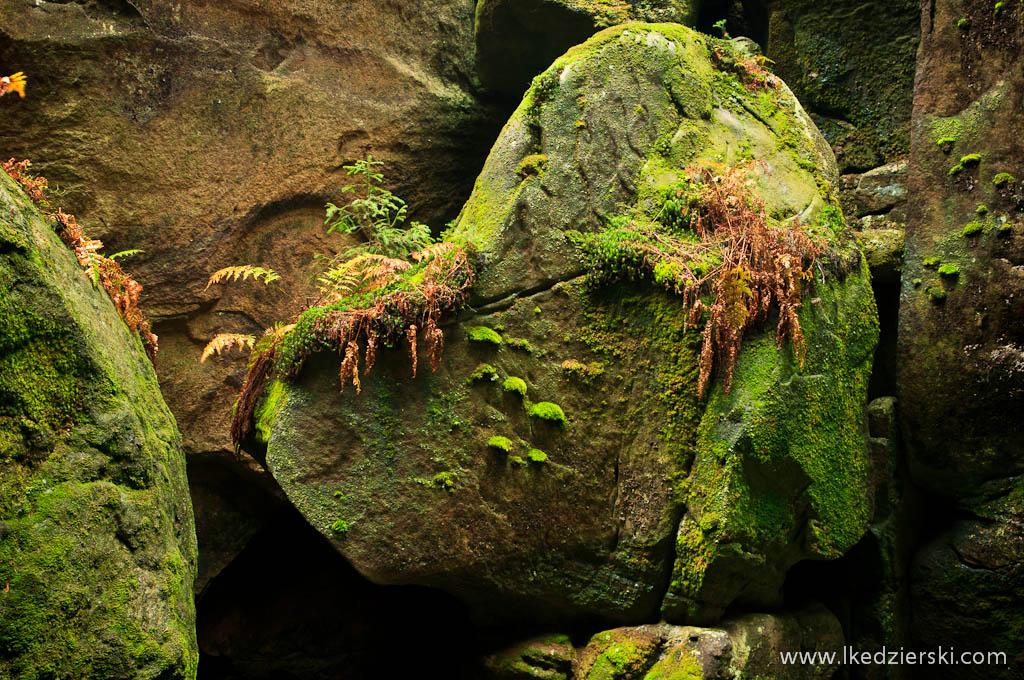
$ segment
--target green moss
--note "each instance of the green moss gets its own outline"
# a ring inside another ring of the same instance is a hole
[[[967,30],[971,27],[971,22],[968,17],[964,16],[959,19],[956,24],[957,27],[962,30]]]
[[[951,167],[948,173],[950,176],[954,176],[964,171],[964,167],[962,163],[957,163]]]
[[[997,173],[993,178],[993,182],[997,187],[1001,187],[1015,183],[1016,179],[1011,174],[1007,173]]]
[[[978,222],[971,222],[963,227],[961,234],[965,237],[972,237],[980,235],[984,227],[982,223]]]
[[[491,436],[487,443],[488,447],[508,453],[512,451],[513,447],[512,441],[506,437],[502,436]]]
[[[541,463],[546,462],[548,458],[547,454],[540,450],[535,448],[531,448],[528,452],[527,457],[530,462]]]
[[[543,175],[548,159],[547,155],[541,154],[533,154],[525,157],[519,164],[516,171],[521,177],[539,176]]]
[[[925,291],[931,301],[935,303],[941,303],[946,299],[947,295],[945,289],[937,285],[928,286]]]
[[[1012,234],[1013,230],[1013,226],[1009,223],[1001,223],[997,229],[997,233],[1000,237],[1004,237]]]
[[[943,151],[948,152],[956,142],[956,139],[952,137],[943,137],[937,140],[937,145],[941,147]]]
[[[456,488],[454,476],[450,471],[444,471],[439,473],[438,473],[432,478],[431,483],[432,488],[443,490],[449,493],[454,493]]]
[[[977,166],[980,162],[982,158],[981,154],[974,153],[962,156],[959,162],[964,168]]]
[[[476,326],[468,329],[467,334],[468,340],[475,343],[490,344],[498,346],[502,345],[503,341],[500,335],[492,329],[484,326]]]
[[[988,213],[989,211],[987,206],[982,204],[983,205],[978,205],[975,211],[978,215],[982,216]]]
[[[930,268],[935,268],[941,264],[941,258],[933,256],[928,257],[924,257],[922,262],[923,266]]]
[[[1005,8],[1006,4],[1005,0],[1001,0],[995,3],[994,10],[994,14],[998,15]]]
[[[525,467],[527,464],[522,457],[518,456],[510,456],[508,460],[511,465],[515,467]]]
[[[530,406],[529,415],[532,417],[563,425],[567,422],[565,414],[560,406],[551,402],[539,402]]]
[[[496,381],[498,378],[498,374],[496,370],[492,365],[485,363],[480,363],[474,370],[467,379],[467,384],[473,384],[480,381]]]
[[[527,393],[527,385],[523,379],[516,377],[509,377],[504,382],[502,386],[504,391],[516,393],[523,397],[525,397]]]
[[[959,276],[959,269],[956,265],[950,264],[946,264],[939,267],[938,272],[939,275],[944,277],[955,278]]]
[[[675,648],[658,661],[643,678],[643,680],[704,680],[703,668],[700,663],[690,651],[681,645]]]
[[[587,122],[581,119],[575,122],[574,127],[577,130],[586,129],[587,127]]]
[[[269,441],[274,421],[279,410],[284,403],[286,392],[283,381],[276,380],[264,389],[254,415],[256,439],[264,444]]]
[[[530,353],[534,353],[534,348],[528,340],[522,338],[506,337],[504,340],[505,344],[513,348]]]
[[[340,536],[346,536],[349,530],[349,523],[344,519],[338,519],[330,525],[330,529],[332,532]]]

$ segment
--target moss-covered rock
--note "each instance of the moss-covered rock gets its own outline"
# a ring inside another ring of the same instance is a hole
[[[197,659],[192,585],[196,568],[195,534],[180,439],[174,420],[160,396],[154,371],[136,336],[128,331],[104,291],[93,288],[75,258],[8,175],[0,171],[0,583],[0,676],[20,680],[51,678],[195,678]]]
[[[682,627],[664,624],[615,629],[595,634],[577,656],[575,679],[580,680],[731,680],[735,678],[784,678],[788,680],[824,680],[833,676],[840,664],[782,663],[781,653],[819,652],[840,654],[844,640],[842,630],[836,617],[820,605],[812,605],[796,613],[784,614],[749,614],[724,622],[717,628]]]
[[[767,0],[763,3],[767,19],[766,35],[761,36],[767,56],[774,60],[776,72],[787,81],[816,120],[834,149],[843,172],[867,170],[908,154],[915,58],[920,34],[920,14],[918,0],[894,0],[890,2],[862,2],[858,0],[835,0],[828,2],[809,0]]]
[[[913,575],[913,617],[916,637],[922,646],[957,643],[958,649],[1005,651],[1010,665],[964,666],[959,678],[1016,678],[1024,674],[1024,538],[1021,534],[1021,476],[1024,472],[1024,429],[1017,414],[1024,413],[1024,243],[1019,226],[1024,218],[1024,187],[1017,178],[1022,176],[1024,113],[1020,105],[1024,66],[1018,57],[1024,47],[1024,6],[1009,2],[997,13],[991,3],[938,0],[926,11],[915,91],[906,257],[900,309],[899,355],[900,411],[912,479],[940,499],[943,532],[917,555]]]
[[[715,618],[735,599],[775,603],[785,570],[799,559],[837,557],[867,529],[870,502],[863,423],[864,397],[877,330],[867,267],[834,210],[825,210],[837,175],[830,150],[784,85],[771,91],[751,90],[737,77],[735,47],[676,25],[629,24],[604,31],[562,57],[538,78],[501,134],[449,239],[472,245],[483,264],[470,312],[445,329],[445,352],[438,372],[412,380],[406,357],[381,351],[373,371],[362,378],[362,394],[338,393],[336,356],[313,356],[299,377],[256,415],[270,424],[266,462],[294,505],[363,573],[379,583],[426,583],[462,596],[481,615],[552,617],[596,614],[627,622],[657,616],[670,579],[665,615],[680,620]],[[700,336],[679,296],[628,280],[594,289],[566,232],[593,233],[606,229],[606,221],[627,213],[660,212],[668,188],[678,183],[691,163],[719,167],[756,159],[753,185],[775,220],[798,219],[828,246],[813,291],[800,314],[808,349],[802,368],[789,345],[777,351],[772,328],[746,338],[729,395],[716,385],[706,401],[696,395]],[[472,339],[478,328],[527,342],[531,350]],[[455,491],[442,495],[418,482],[450,471]],[[528,401],[500,386],[508,377],[521,377],[529,387]],[[543,174],[518,173],[524,157],[546,156]],[[500,455],[487,445],[493,436],[507,439],[514,455]],[[547,453],[544,465],[527,465],[521,457],[533,448]],[[498,380],[469,380],[483,362],[492,367]],[[342,516],[350,527],[343,540],[331,534],[330,525]]]

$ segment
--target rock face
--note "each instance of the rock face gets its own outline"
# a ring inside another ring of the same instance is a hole
[[[130,334],[104,292],[94,289],[73,256],[8,175],[0,172],[0,533],[0,580],[5,584],[0,603],[0,676],[7,678],[195,678],[197,659],[192,583],[196,568],[196,543],[180,438],[174,420],[160,395],[154,372],[137,337]]]
[[[818,2],[814,0],[764,0],[757,3],[743,3],[760,6],[754,15],[765,14],[765,35],[755,37],[762,41],[766,55],[775,61],[775,70],[793,89],[835,150],[842,172],[865,171],[905,155],[909,149],[909,123],[911,114],[915,56],[920,33],[918,1],[864,2],[857,0]]]
[[[840,664],[782,663],[781,653],[841,652],[844,634],[836,617],[819,604],[789,615],[750,614],[727,622],[715,629],[676,626],[661,624],[613,629],[596,634],[581,649],[574,649],[566,635],[548,635],[526,641],[485,658],[488,680],[525,680],[532,677],[551,680],[661,680],[668,678],[700,680],[732,680],[736,678],[785,678],[789,680],[823,680],[833,677]]]
[[[313,358],[295,382],[272,384],[257,415],[266,443],[266,463],[295,507],[373,582],[425,584],[454,592],[481,615],[563,617],[597,614],[619,621],[639,621],[662,614],[674,621],[715,620],[731,602],[777,603],[785,569],[800,559],[835,557],[858,541],[868,525],[870,498],[863,412],[877,325],[867,270],[853,240],[829,228],[823,195],[837,178],[831,153],[787,89],[759,98],[738,81],[734,48],[675,25],[631,24],[604,31],[558,60],[540,76],[504,128],[449,239],[473,243],[485,265],[474,291],[474,311],[445,329],[445,352],[440,371],[410,381],[407,358],[382,353],[374,370],[362,378],[362,394],[338,393],[336,357]],[[760,161],[756,190],[779,219],[799,215],[818,226],[833,250],[800,317],[808,343],[802,370],[788,347],[776,351],[773,328],[746,338],[729,394],[717,385],[705,401],[696,396],[699,331],[686,323],[688,311],[678,298],[645,285],[621,284],[590,291],[566,231],[595,232],[629,208],[659,212],[658,192],[674,185],[691,163],[730,165],[751,157]]]
[[[642,0],[638,2],[611,2],[607,0],[481,0],[477,3],[475,28],[477,72],[483,85],[517,101],[529,85],[530,81],[568,48],[584,41],[600,29],[630,21],[675,22],[693,26],[702,3],[697,0]]]
[[[1024,610],[1024,543],[1020,533],[1024,434],[1018,414],[1024,412],[1024,188],[1021,93],[1024,88],[1024,67],[1017,57],[1024,46],[1021,7],[1009,3],[994,11],[991,5],[940,0],[925,8],[914,105],[913,150],[910,161],[907,245],[900,314],[901,413],[914,480],[941,499],[951,515],[934,530],[941,535],[919,553],[913,574],[916,632],[923,645],[956,639],[962,649],[1005,651],[1011,660],[1010,668],[980,667],[958,672],[957,677],[1020,677],[1024,639],[1020,612]]]
[[[387,179],[417,211],[416,217],[439,225],[457,213],[501,123],[474,95],[473,0],[385,3],[376,0],[218,3],[150,0],[50,3],[0,0],[0,64],[30,74],[29,97],[17,101],[7,98],[0,124],[5,156],[30,157],[38,170],[66,191],[60,202],[113,252],[132,247],[146,252],[131,265],[145,289],[143,304],[162,340],[157,373],[190,453],[230,451],[226,428],[244,369],[244,357],[197,364],[202,347],[216,332],[257,333],[305,304],[311,263],[315,253],[331,254],[339,245],[324,236],[323,207],[348,180],[341,166],[371,153],[387,162]],[[283,285],[268,291],[246,286],[204,288],[208,275],[222,266],[251,263],[271,266],[283,274]]]

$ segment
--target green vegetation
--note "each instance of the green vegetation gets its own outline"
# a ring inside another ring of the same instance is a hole
[[[487,443],[488,447],[508,453],[512,451],[513,447],[512,441],[506,437],[502,436],[491,436]]]
[[[530,406],[529,415],[532,417],[563,425],[568,421],[561,407],[551,402],[539,402]]]
[[[530,342],[522,338],[506,337],[503,342],[510,347],[529,353],[533,353],[534,349]]]
[[[521,378],[515,377],[509,377],[504,382],[502,386],[504,391],[516,393],[523,397],[525,397],[527,393],[527,385]]]
[[[984,228],[982,223],[978,222],[971,222],[964,226],[962,232],[962,236],[967,237],[971,237],[980,235]]]
[[[339,519],[332,523],[330,527],[331,531],[338,535],[343,536],[347,534],[349,530],[349,524],[345,519]]]
[[[938,273],[941,276],[951,278],[955,278],[959,276],[959,270],[958,266],[951,264],[947,264],[940,267],[939,266]]]
[[[468,329],[467,334],[468,340],[475,343],[492,344],[498,346],[503,344],[502,337],[495,331],[489,327],[481,326],[476,326]]]
[[[537,463],[541,463],[546,462],[548,458],[547,454],[540,450],[535,448],[531,448],[528,452],[527,457],[529,461]]]
[[[955,138],[946,136],[948,137],[943,137],[937,140],[937,145],[942,148],[943,152],[948,152],[956,142]]]
[[[988,208],[987,206],[982,204],[983,205],[978,205],[975,212],[979,215],[982,216],[988,213]]]
[[[931,301],[935,303],[941,303],[946,299],[947,295],[945,289],[940,286],[934,285],[928,287],[925,291]]]
[[[969,18],[965,16],[960,18],[957,22],[957,27],[963,30],[967,30],[971,27],[971,22]]]
[[[497,372],[492,365],[485,363],[480,363],[474,370],[467,379],[467,383],[470,384],[485,380],[490,381],[495,381],[499,378]]]
[[[545,169],[547,163],[548,157],[542,154],[533,154],[525,157],[519,164],[516,171],[521,177],[526,178],[532,176],[541,176]]]
[[[993,183],[998,187],[1002,187],[1008,185],[1014,184],[1017,180],[1010,174],[1005,172],[996,174],[993,178]]]
[[[934,268],[941,264],[941,260],[939,257],[931,256],[923,258],[923,266],[930,268]]]

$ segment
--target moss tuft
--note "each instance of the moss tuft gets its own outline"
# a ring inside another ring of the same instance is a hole
[[[467,333],[469,341],[477,343],[487,343],[500,346],[504,343],[500,335],[492,329],[484,326],[477,326],[469,329]]]
[[[938,272],[939,275],[944,277],[955,278],[959,276],[959,270],[958,266],[951,264],[946,264],[939,267]]]
[[[527,393],[527,385],[523,379],[516,377],[509,377],[504,382],[502,386],[504,391],[518,393],[521,397],[525,397]]]
[[[931,256],[933,257],[925,257],[923,260],[923,266],[930,268],[935,268],[941,264],[941,259],[938,257]]]
[[[528,452],[527,457],[530,462],[541,463],[545,463],[548,459],[547,454],[540,450],[535,448],[531,448]]]
[[[925,291],[931,301],[938,304],[942,302],[946,299],[947,295],[946,291],[940,286],[934,285],[928,287]]]
[[[1006,185],[1012,184],[1016,182],[1016,179],[1010,174],[1005,172],[996,174],[993,178],[993,183],[998,187],[1002,187]]]
[[[516,171],[521,177],[526,178],[532,176],[541,176],[545,169],[547,163],[548,157],[542,154],[534,154],[525,157],[518,166]]]
[[[511,347],[531,354],[534,352],[534,348],[528,340],[521,338],[505,338],[504,340],[505,344]]]
[[[508,453],[513,449],[513,443],[509,438],[502,436],[492,436],[487,443],[488,447]]]
[[[474,370],[467,379],[467,384],[473,384],[480,381],[495,381],[499,378],[496,370],[492,365],[485,363],[480,363]]]
[[[529,411],[529,416],[564,425],[567,421],[565,414],[560,406],[551,402],[540,402],[533,405]]]
[[[962,229],[962,236],[967,237],[972,237],[980,235],[984,228],[982,223],[978,222],[970,222]]]

